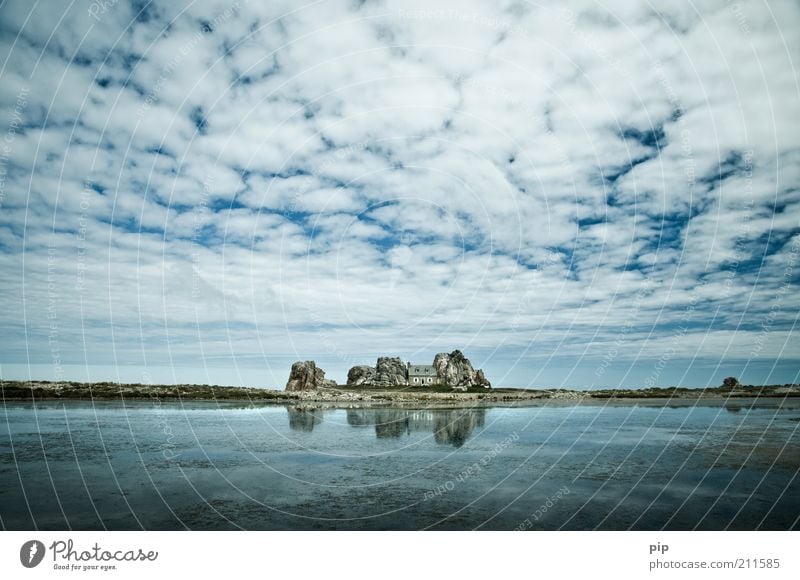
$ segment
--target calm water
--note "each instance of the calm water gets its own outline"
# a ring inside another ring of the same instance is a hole
[[[5,529],[516,529],[796,529],[800,527],[800,401],[766,402],[753,407],[751,401],[722,406],[550,405],[532,407],[441,410],[251,407],[229,404],[79,403],[7,404],[0,412],[0,516]]]

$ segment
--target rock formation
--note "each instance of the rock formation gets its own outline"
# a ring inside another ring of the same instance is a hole
[[[377,358],[376,373],[374,383],[377,386],[403,386],[407,385],[407,365],[398,357],[381,357]]]
[[[433,365],[436,369],[440,384],[444,384],[452,387],[462,386],[466,387],[477,386],[491,387],[490,383],[485,377],[483,371],[474,369],[469,361],[460,350],[455,350],[451,353],[440,353],[435,356]]]
[[[388,387],[401,386],[409,386],[408,366],[398,357],[379,357],[375,367],[361,365],[352,367],[348,373],[347,385],[352,387],[363,386]],[[473,368],[470,362],[460,350],[455,350],[451,353],[440,353],[436,355],[433,365],[436,369],[437,379],[435,384],[453,387],[473,387],[477,386],[490,388],[491,384],[486,378],[482,370]]]
[[[286,391],[301,391],[314,390],[326,387],[336,387],[335,381],[325,379],[325,373],[321,368],[317,367],[315,361],[298,361],[292,364],[290,375],[285,388]]]
[[[476,375],[475,380],[477,386],[482,386],[486,388],[491,388],[491,382],[486,378],[484,372],[480,369],[475,370]]]
[[[364,365],[360,365],[351,368],[348,373],[347,382],[347,386],[357,386],[373,384],[375,380],[376,368]]]
[[[382,387],[405,386],[408,384],[407,365],[398,357],[378,357],[376,367],[364,366],[363,365],[352,367],[348,373],[347,386],[358,386],[365,385]]]

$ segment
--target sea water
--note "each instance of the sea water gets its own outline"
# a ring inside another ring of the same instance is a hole
[[[396,530],[441,529],[454,530],[797,529],[800,525],[800,399],[798,400],[687,401],[567,404],[552,401],[536,406],[419,409],[395,407],[366,408],[261,406],[242,403],[116,402],[6,402],[0,413],[0,522],[4,529],[89,530],[257,529],[264,530]]]

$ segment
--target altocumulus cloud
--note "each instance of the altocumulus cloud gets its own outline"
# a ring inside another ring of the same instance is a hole
[[[656,6],[648,2],[562,3],[321,1],[309,3],[212,0],[195,2],[99,1],[70,3],[7,1],[0,6],[2,171],[0,195],[0,309],[2,378],[72,378],[277,384],[294,358],[314,358],[339,381],[349,366],[386,352],[425,362],[437,351],[461,347],[499,384],[562,386],[716,384],[729,373],[751,382],[797,382],[800,230],[800,93],[795,64],[800,61],[800,8],[795,2],[725,1]]]

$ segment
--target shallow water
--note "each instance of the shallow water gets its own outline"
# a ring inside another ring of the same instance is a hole
[[[733,402],[726,405],[549,404],[544,406],[424,410],[393,408],[353,409],[337,408],[301,409],[289,407],[202,403],[7,403],[0,413],[0,519],[4,529],[335,529],[798,529],[800,514],[800,401]]]

